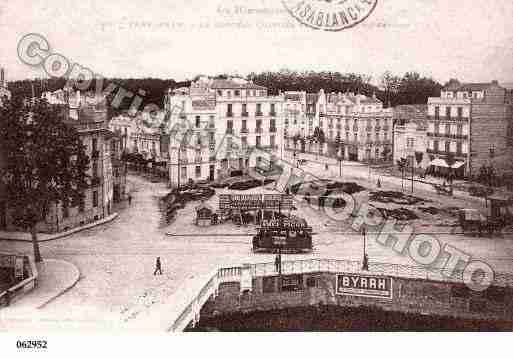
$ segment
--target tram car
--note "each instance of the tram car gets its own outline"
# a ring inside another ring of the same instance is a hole
[[[312,243],[312,228],[308,226],[307,222],[303,218],[294,217],[262,221],[261,225],[258,229],[257,235],[253,237],[253,252],[258,253],[260,252],[269,253],[283,252],[288,253],[306,253],[311,252],[313,248]]]

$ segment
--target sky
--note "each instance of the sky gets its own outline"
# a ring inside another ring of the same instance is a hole
[[[503,83],[513,81],[513,0],[457,0],[379,0],[376,9],[366,20],[355,27],[337,32],[328,32],[304,27],[286,11],[281,0],[108,0],[0,0],[0,66],[6,67],[8,80],[42,77],[44,73],[40,67],[31,67],[22,63],[17,56],[17,44],[26,33],[42,34],[49,41],[52,51],[66,56],[71,63],[80,63],[107,77],[156,77],[183,80],[199,74],[237,73],[244,75],[253,71],[278,70],[284,68],[296,70],[320,70],[364,73],[372,76],[376,84],[383,71],[389,71],[401,75],[408,71],[416,71],[444,83],[453,77],[468,82],[484,82],[496,79]]]

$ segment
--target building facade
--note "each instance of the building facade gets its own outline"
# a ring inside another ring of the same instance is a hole
[[[268,96],[266,88],[239,78],[221,79],[200,78],[187,89],[180,89],[168,92],[165,103],[170,128],[169,149],[170,160],[168,166],[171,185],[176,186],[187,182],[205,180],[210,181],[229,176],[235,171],[249,171],[255,168],[272,170],[283,153],[282,144],[283,96]]]
[[[52,233],[64,231],[102,219],[113,213],[113,203],[116,196],[120,201],[125,193],[126,175],[121,162],[121,139],[108,129],[108,118],[105,100],[89,98],[69,89],[57,92],[57,97],[48,92],[43,95],[51,104],[63,106],[65,117],[63,121],[77,130],[90,162],[87,172],[89,179],[89,186],[83,190],[84,198],[76,203],[53,203],[48,210],[45,219],[36,225],[37,230],[46,233]],[[4,210],[0,212],[0,229],[16,231],[21,229],[14,226],[6,204],[4,202]]]
[[[382,160],[386,151],[392,152],[392,123],[393,111],[389,109],[384,109],[381,101],[374,96],[370,97],[361,94],[347,93],[333,93],[327,94],[321,89],[318,94],[308,94],[291,100],[286,100],[285,107],[296,104],[299,98],[304,102],[298,107],[303,111],[298,114],[299,122],[295,120],[291,113],[286,111],[285,120],[287,131],[286,148],[304,152],[314,152],[329,156],[342,155],[346,160],[357,161],[377,161]],[[321,130],[323,140],[315,135]]]
[[[477,176],[482,166],[493,166],[497,173],[508,173],[512,171],[512,149],[511,145],[512,107],[512,93],[499,85],[496,80],[489,83],[462,83],[453,79],[442,89],[441,96],[436,98],[428,98],[428,113],[429,117],[428,130],[428,154],[432,160],[439,159],[445,160],[450,156],[456,159],[455,167],[461,171],[463,176]]]
[[[427,128],[428,130],[427,111],[427,105],[402,105],[394,108],[393,152],[393,163],[396,164],[400,159],[404,159],[408,160],[408,167],[412,166],[426,170],[431,162],[427,153],[428,143]]]

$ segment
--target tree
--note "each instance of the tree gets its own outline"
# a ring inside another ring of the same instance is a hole
[[[387,71],[382,75],[381,80],[381,86],[383,89],[385,93],[385,103],[387,106],[390,101],[391,103],[391,97],[397,93],[399,89],[401,82],[401,78],[392,74],[390,71]]]
[[[6,194],[14,224],[31,232],[35,261],[42,261],[37,238],[36,224],[45,218],[51,204],[58,203],[77,205],[84,198],[83,190],[87,186],[86,173],[89,161],[77,131],[63,121],[62,108],[49,105],[45,100],[37,99],[30,101],[17,97],[0,107],[0,141],[4,155],[5,164],[5,174],[2,179],[6,189]]]

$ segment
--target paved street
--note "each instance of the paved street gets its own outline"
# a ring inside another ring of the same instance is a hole
[[[273,262],[273,255],[253,255],[251,251],[251,237],[245,236],[201,236],[195,237],[167,236],[166,232],[183,234],[185,223],[192,220],[190,214],[196,204],[191,202],[171,226],[161,226],[158,198],[169,191],[163,183],[152,183],[137,176],[129,176],[133,199],[131,207],[122,209],[118,218],[111,223],[75,234],[69,237],[41,244],[43,257],[67,260],[76,265],[82,274],[79,282],[70,290],[41,310],[37,315],[41,319],[35,324],[31,323],[33,328],[76,328],[107,329],[112,326],[117,327],[125,320],[143,315],[154,305],[164,301],[189,278],[215,269],[220,266],[239,265],[245,262]],[[323,215],[311,209],[300,209],[299,214],[306,215],[320,233],[314,237],[314,253],[306,255],[286,255],[284,259],[319,257],[360,260],[362,256],[362,239],[360,235],[334,234],[322,225]],[[513,241],[506,239],[481,239],[458,236],[440,235],[439,239],[444,243],[450,243],[477,258],[484,259],[497,270],[513,272]],[[414,264],[408,257],[399,255],[388,248],[383,247],[371,239],[368,244],[368,252],[371,261],[392,263]],[[1,241],[0,245],[7,251],[19,251],[31,254],[31,243]],[[160,276],[153,276],[154,264],[156,256],[161,256],[164,274]],[[18,328],[28,324],[21,322],[12,322],[9,327]],[[242,233],[249,229],[233,227],[231,233]]]

